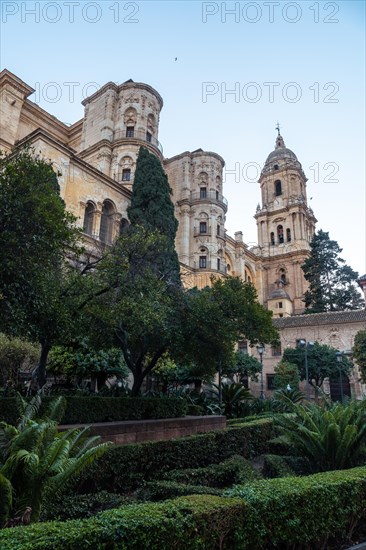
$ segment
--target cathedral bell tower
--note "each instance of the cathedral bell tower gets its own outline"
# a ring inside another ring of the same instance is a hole
[[[264,301],[270,309],[274,311],[274,316],[279,317],[302,313],[304,309],[303,299],[307,286],[301,267],[310,250],[310,242],[314,233],[316,220],[312,210],[307,206],[306,185],[307,179],[295,154],[286,146],[277,126],[278,134],[276,139],[275,148],[268,156],[259,179],[261,191],[262,206],[258,205],[256,214],[258,241],[258,252],[261,257],[263,268],[262,275],[263,279]]]

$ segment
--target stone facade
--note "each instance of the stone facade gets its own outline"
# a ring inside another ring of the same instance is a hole
[[[171,158],[164,158],[162,146],[158,140],[160,113],[164,103],[161,97],[151,86],[129,80],[120,85],[109,82],[83,101],[84,117],[70,126],[61,122],[27,98],[35,91],[10,71],[4,69],[0,74],[0,117],[1,127],[0,148],[10,152],[15,145],[29,143],[42,155],[53,162],[60,175],[59,181],[62,195],[67,207],[78,219],[90,246],[112,242],[128,222],[127,209],[130,201],[137,156],[140,146],[145,146],[160,159],[169,178],[176,215],[179,222],[176,243],[184,284],[201,288],[210,283],[210,278],[234,275],[253,283],[257,290],[259,301],[273,311],[274,316],[282,322],[291,321],[293,315],[300,315],[304,309],[303,297],[307,287],[301,268],[310,248],[310,241],[314,233],[316,220],[312,211],[307,205],[306,184],[307,179],[295,154],[287,148],[278,130],[275,148],[266,159],[259,181],[261,192],[261,202],[255,214],[258,231],[258,245],[251,248],[245,244],[240,230],[234,237],[228,236],[225,226],[228,203],[224,196],[223,181],[224,160],[217,153],[198,150],[179,154]],[[355,329],[352,322],[349,329],[337,327],[341,332]],[[280,331],[287,334],[287,324]]]

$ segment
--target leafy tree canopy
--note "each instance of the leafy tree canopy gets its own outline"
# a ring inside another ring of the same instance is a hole
[[[313,346],[308,346],[307,353],[309,380],[309,384],[316,388],[321,386],[326,378],[338,380],[340,372],[345,375],[348,375],[353,366],[351,362],[346,357],[342,356],[342,362],[338,362],[336,354],[337,350],[329,346],[315,342]],[[301,380],[306,380],[305,361],[305,348],[288,348],[284,351],[283,360],[296,365],[299,370]]]
[[[74,296],[68,301],[69,291],[74,269],[66,257],[78,256],[82,250],[78,245],[80,233],[75,224],[76,219],[65,210],[65,205],[59,194],[59,188],[56,174],[53,170],[51,163],[37,156],[29,149],[22,149],[8,155],[3,155],[0,160],[0,217],[1,221],[0,246],[2,257],[0,268],[0,300],[1,306],[0,329],[5,333],[18,336],[41,343],[42,349],[38,372],[40,386],[45,382],[45,368],[48,352],[53,342],[62,336],[73,327],[72,305]]]
[[[261,371],[261,363],[255,357],[248,354],[240,351],[236,351],[233,356],[232,364],[226,364],[223,370],[223,374],[231,378],[236,377],[240,382],[244,379],[249,377],[255,380],[257,379],[258,375]]]
[[[354,344],[352,352],[353,352],[353,357],[360,368],[361,372],[362,379],[366,384],[366,330],[360,330],[356,335],[354,340]]]
[[[357,286],[356,281],[358,277],[358,273],[348,266],[345,262],[339,255],[342,251],[337,242],[329,238],[329,233],[320,230],[314,235],[310,245],[310,256],[307,258],[302,267],[305,278],[309,283],[309,289],[305,294],[306,313],[315,313],[329,311],[339,311],[357,309],[363,307],[363,301]]]
[[[275,366],[274,373],[275,371],[274,384],[277,389],[286,389],[289,384],[291,389],[298,389],[299,382],[300,380],[299,369],[297,365],[286,361],[281,361]]]

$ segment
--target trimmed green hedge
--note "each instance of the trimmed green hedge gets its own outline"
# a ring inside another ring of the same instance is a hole
[[[350,533],[351,528],[364,526],[366,518],[366,467],[356,469],[316,474],[308,477],[265,480],[234,488],[230,493],[236,498],[225,498],[207,495],[184,497],[171,501],[133,505],[105,512],[89,519],[39,524],[0,531],[0,550],[69,550],[77,548],[81,550],[92,548],[96,550],[160,550],[165,547],[185,550],[222,548],[244,550],[263,550],[267,548],[302,547],[305,543],[314,548],[336,541],[340,546]]]
[[[164,479],[180,483],[190,484],[221,488],[228,487],[237,484],[255,480],[259,478],[259,473],[255,470],[250,462],[241,456],[234,455],[234,456],[218,464],[214,464],[203,468],[177,470],[173,470],[164,474]]]
[[[223,490],[212,487],[201,485],[197,485],[182,483],[171,481],[154,481],[148,483],[137,491],[136,495],[138,499],[148,501],[158,501],[196,494],[200,494],[221,495]]]
[[[83,473],[79,481],[81,490],[88,492],[97,492],[103,490],[114,492],[122,492],[136,488],[146,481],[161,478],[165,472],[176,469],[205,467],[210,464],[217,464],[235,455],[249,458],[268,452],[267,445],[268,440],[273,436],[273,422],[269,419],[263,419],[240,426],[189,437],[166,441],[157,441],[111,447],[101,458]]]
[[[158,419],[182,417],[186,414],[187,403],[184,400],[176,398],[133,398],[103,397],[94,396],[90,397],[68,396],[66,398],[67,404],[64,416],[62,420],[62,424],[92,423],[129,420]],[[0,419],[14,425],[18,417],[15,398],[0,398]],[[42,401],[45,407],[53,397],[43,397]]]

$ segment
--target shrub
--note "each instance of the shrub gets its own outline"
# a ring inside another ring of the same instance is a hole
[[[10,481],[0,474],[0,529],[2,528],[8,519],[12,506],[12,487]]]
[[[338,546],[342,537],[350,537],[356,525],[363,526],[366,519],[366,467],[351,470],[327,472],[304,477],[295,477],[272,479],[241,486],[229,490],[224,494],[237,498],[241,498],[246,508],[246,520],[248,527],[242,534],[237,548],[266,548],[279,545],[293,545],[292,548],[298,548],[297,544],[302,543],[301,547],[321,548],[330,547],[326,545],[334,536]]]
[[[80,481],[82,489],[93,492],[103,490],[114,492],[121,492],[138,487],[142,483],[162,476],[165,472],[175,469],[196,468],[219,463],[236,454],[248,458],[267,452],[267,442],[273,435],[273,423],[269,418],[236,427],[194,436],[166,441],[154,441],[113,447],[98,461],[98,465],[92,466],[84,472]]]
[[[101,511],[114,508],[134,502],[131,498],[103,491],[95,494],[66,496],[64,495],[57,496],[47,503],[47,507],[42,512],[41,517],[41,521],[46,521],[55,520],[62,521],[70,519],[86,518],[92,516]]]
[[[182,483],[200,485],[221,488],[229,486],[238,483],[242,483],[246,481],[252,481],[260,476],[248,460],[240,456],[234,456],[218,464],[211,465],[204,468],[177,470],[173,470],[165,474],[164,478],[171,481]]]
[[[157,481],[153,482],[149,482],[137,491],[136,495],[139,500],[158,501],[170,499],[182,496],[186,496],[196,494],[202,494],[221,495],[222,490],[204,485],[196,485],[176,482],[174,481]]]
[[[65,413],[61,421],[63,424],[92,423],[114,421],[171,418],[184,416],[186,411],[186,404],[182,399],[166,398],[135,398],[93,397],[67,396]],[[18,417],[16,410],[16,403],[14,398],[4,398],[0,400],[0,419],[10,423],[15,424]],[[44,397],[43,401],[46,406],[54,398]]]
[[[307,477],[264,480],[237,487],[232,490],[229,498],[207,495],[196,495],[160,503],[137,504],[103,512],[92,518],[66,522],[53,522],[0,531],[0,548],[16,550],[81,550],[93,548],[97,550],[160,550],[165,547],[177,550],[211,550],[215,548],[245,550],[264,550],[270,548],[327,548],[335,539],[338,547],[350,539],[353,530],[364,526],[366,518],[366,467],[351,470],[328,472]]]
[[[264,477],[269,478],[289,477],[295,475],[294,471],[287,462],[285,457],[281,456],[268,454],[264,456],[264,461],[262,473]]]
[[[333,404],[329,408],[323,409],[316,405],[293,405],[293,414],[277,416],[276,423],[284,440],[291,446],[291,456],[307,458],[312,472],[332,470],[348,468],[359,465],[364,459],[364,454],[366,450],[366,401],[361,402],[351,401],[346,405],[339,403]]]
[[[9,337],[2,333],[0,333],[0,387],[9,383],[13,385],[18,385],[19,381],[19,374],[21,371],[26,372],[32,371],[36,366],[39,359],[40,351],[39,347],[29,342],[13,337]]]

